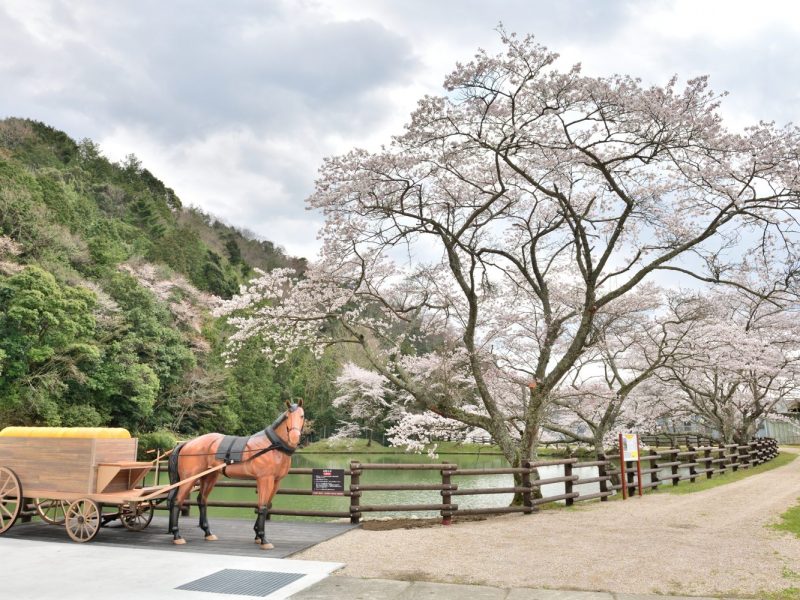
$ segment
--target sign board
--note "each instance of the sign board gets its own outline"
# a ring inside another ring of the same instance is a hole
[[[628,433],[626,434],[621,434],[622,440],[622,448],[625,461],[639,461],[639,445],[638,434],[632,433]]]
[[[629,486],[635,486],[639,496],[642,496],[642,483],[641,462],[638,433],[619,433],[620,471],[621,474],[620,479],[623,500],[628,498]],[[632,475],[628,467],[629,462],[636,463],[635,473],[636,477],[635,484]]]
[[[312,470],[312,495],[344,495],[344,469],[318,469],[316,468]]]

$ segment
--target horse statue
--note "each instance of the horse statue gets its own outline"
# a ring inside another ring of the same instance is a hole
[[[171,485],[224,464],[222,469],[215,470],[199,478],[198,506],[200,515],[199,526],[205,533],[205,540],[213,541],[218,539],[211,531],[207,517],[207,498],[216,484],[221,471],[226,477],[237,479],[256,479],[258,502],[256,523],[254,527],[256,543],[266,550],[275,547],[266,540],[264,531],[268,508],[278,489],[281,479],[286,476],[291,465],[291,457],[299,443],[304,421],[303,402],[301,398],[296,404],[286,401],[287,409],[265,430],[247,437],[226,436],[218,433],[206,434],[176,446],[169,458],[168,467]],[[169,518],[169,531],[173,536],[173,544],[186,544],[179,531],[179,518],[181,506],[190,493],[196,481],[191,481],[172,490],[168,496]]]

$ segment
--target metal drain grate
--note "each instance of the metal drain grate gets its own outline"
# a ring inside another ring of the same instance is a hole
[[[281,572],[225,569],[199,579],[179,586],[175,589],[182,590],[208,592],[224,594],[264,597],[303,577],[306,574]]]

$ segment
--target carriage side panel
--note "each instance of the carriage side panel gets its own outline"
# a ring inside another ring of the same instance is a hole
[[[94,477],[94,439],[84,439],[18,437],[0,437],[0,465],[12,469],[20,479],[25,496],[29,490],[76,493],[89,493],[93,491]]]
[[[95,493],[97,481],[97,463],[108,463],[135,461],[138,440],[134,438],[122,439],[52,438],[32,437],[0,437],[0,466],[5,466],[13,470],[21,480],[24,495],[28,496],[28,490],[35,490],[39,496],[47,497],[46,492],[54,493],[52,497],[57,497],[58,493],[73,493],[90,494]]]

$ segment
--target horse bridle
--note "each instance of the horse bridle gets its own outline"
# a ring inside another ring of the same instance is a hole
[[[289,427],[289,422],[286,423],[287,437],[286,442],[279,438],[275,432],[278,427],[282,425],[284,421],[288,421],[289,414],[294,412],[299,408],[299,404],[291,404],[287,411],[281,414],[264,432],[272,443],[269,449],[278,449],[287,454],[292,454],[297,448],[288,445],[288,438],[291,431],[297,431],[302,435],[302,427]]]
[[[289,427],[288,414],[284,412],[284,420],[286,421],[287,437],[287,439],[292,431],[297,431],[299,435],[302,435],[302,430],[303,424],[299,427]],[[289,412],[295,412],[291,410],[290,410]]]

